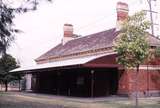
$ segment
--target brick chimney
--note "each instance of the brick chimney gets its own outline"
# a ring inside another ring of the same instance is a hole
[[[117,8],[117,25],[116,26],[117,30],[120,30],[121,27],[123,22],[128,16],[129,9],[128,8],[128,4],[123,2],[118,2],[117,5],[116,10]]]
[[[73,25],[71,24],[64,24],[63,28],[64,34],[62,41],[63,45],[64,44],[73,39],[74,39],[73,29]]]
[[[64,37],[72,37],[73,35],[73,25],[71,24],[64,24],[63,31],[64,29]]]

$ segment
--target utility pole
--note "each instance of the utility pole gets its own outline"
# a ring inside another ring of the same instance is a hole
[[[150,13],[150,17],[151,27],[151,32],[153,36],[155,36],[154,25],[158,25],[154,23],[153,18],[153,13],[156,14],[158,14],[158,12],[152,10],[152,1],[156,2],[156,0],[147,0],[147,2],[149,6],[149,10],[144,10]],[[150,83],[149,78],[148,65],[147,63],[147,95],[150,96],[149,91],[149,81]]]
[[[154,23],[153,18],[153,13],[159,13],[152,10],[152,1],[155,1],[156,3],[156,0],[147,0],[147,2],[149,6],[149,10],[144,10],[150,13],[150,17],[151,27],[151,32],[153,36],[155,36],[154,25],[158,25]]]
[[[152,9],[152,5],[151,1],[153,0],[147,0],[147,1],[149,5],[150,18],[151,22],[151,28],[152,34],[154,37],[154,25],[153,18]]]

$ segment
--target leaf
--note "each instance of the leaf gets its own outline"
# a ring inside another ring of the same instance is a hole
[[[149,47],[146,36],[147,34],[146,30],[150,27],[150,23],[144,19],[146,18],[145,15],[147,15],[143,12],[139,12],[135,14],[127,19],[122,26],[121,30],[120,37],[117,41],[116,39],[115,49],[114,47],[115,50],[118,54],[117,62],[127,68],[134,67],[140,66],[141,62],[142,64],[147,57],[149,52]]]

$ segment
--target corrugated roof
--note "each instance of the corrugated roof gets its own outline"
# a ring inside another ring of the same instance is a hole
[[[105,53],[97,55],[87,56],[79,58],[68,59],[66,60],[53,62],[49,63],[41,64],[33,66],[22,67],[15,69],[9,72],[16,72],[29,71],[40,70],[45,69],[58,67],[71,66],[79,65],[84,64],[98,58],[112,54],[115,54],[115,52],[108,52],[110,53]]]

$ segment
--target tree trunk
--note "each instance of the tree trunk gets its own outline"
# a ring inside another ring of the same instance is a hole
[[[2,91],[2,83],[0,81],[0,91]]]
[[[135,81],[135,108],[138,108],[138,91],[139,93],[138,88],[138,79],[139,69],[139,65],[135,68],[137,68],[136,70],[136,74],[135,78],[136,76]]]
[[[5,92],[9,91],[8,90],[8,83],[9,82],[5,81]]]
[[[20,77],[18,81],[19,81],[19,91],[21,91],[21,84]]]

